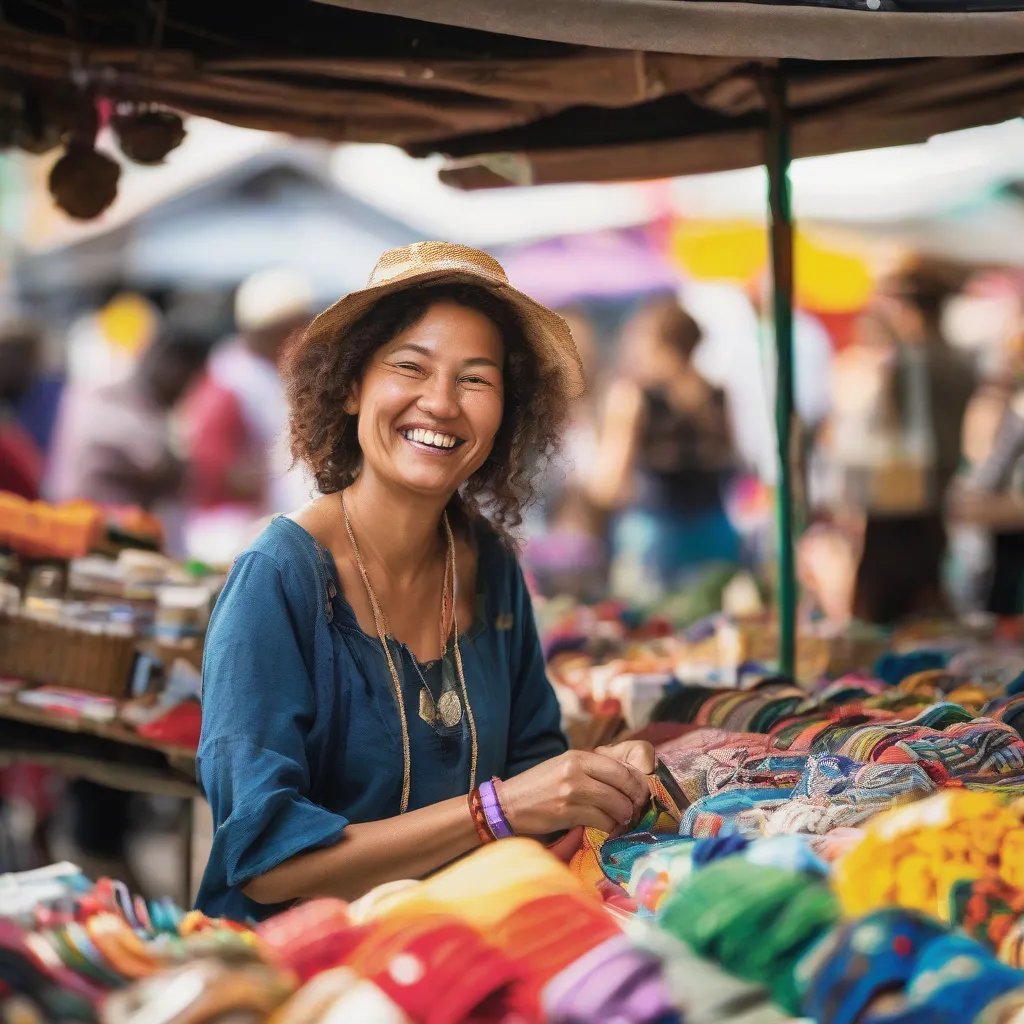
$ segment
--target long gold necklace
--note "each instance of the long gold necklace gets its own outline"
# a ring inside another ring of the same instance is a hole
[[[454,654],[461,695],[461,706],[457,696],[450,691],[441,695],[437,710],[444,724],[454,726],[461,720],[463,706],[468,720],[471,743],[471,755],[469,791],[474,789],[477,769],[478,751],[476,726],[466,686],[459,644],[459,633],[457,613],[457,569],[454,537],[446,511],[442,520],[446,531],[447,547],[445,570],[442,587],[439,633],[440,652],[443,659],[447,650],[449,636],[454,635]],[[383,647],[392,679],[400,720],[403,749],[403,783],[400,812],[407,812],[411,785],[411,753],[405,703],[400,680],[387,640],[390,631],[386,617],[369,580],[352,527],[344,492],[341,497],[346,528],[358,569],[370,604],[378,637]],[[451,624],[448,626],[449,603]]]

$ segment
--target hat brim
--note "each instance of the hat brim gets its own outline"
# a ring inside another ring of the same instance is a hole
[[[442,267],[425,270],[412,270],[381,283],[347,294],[317,316],[306,330],[300,347],[337,342],[348,329],[385,297],[425,285],[447,283],[471,284],[485,289],[509,305],[516,313],[523,328],[525,339],[538,358],[545,373],[555,375],[566,398],[575,400],[586,392],[586,383],[582,364],[568,325],[562,317],[500,279],[481,272]]]

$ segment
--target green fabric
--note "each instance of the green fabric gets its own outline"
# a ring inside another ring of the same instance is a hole
[[[776,1001],[789,1013],[798,1014],[801,1000],[795,977],[796,966],[805,953],[840,919],[838,904],[828,888],[805,874],[752,864],[742,857],[731,857],[712,863],[688,878],[665,903],[660,914],[664,928],[687,943],[696,953],[719,963],[738,977],[767,986]]]

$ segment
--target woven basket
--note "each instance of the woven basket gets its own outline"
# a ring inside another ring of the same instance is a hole
[[[0,675],[10,675],[33,683],[72,688],[118,699],[128,696],[136,650],[134,638],[97,634],[70,625],[48,622],[20,616],[0,615]]]
[[[811,681],[823,675],[837,677],[860,670],[870,671],[878,657],[889,648],[889,643],[885,638],[840,636],[828,637],[801,631],[797,638],[797,653],[796,676],[798,680]],[[778,623],[743,623],[740,630],[742,659],[769,663],[778,658],[780,646]]]

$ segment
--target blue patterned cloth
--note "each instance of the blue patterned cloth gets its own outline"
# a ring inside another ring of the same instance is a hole
[[[330,554],[293,520],[278,517],[236,561],[212,617],[206,641],[203,671],[203,721],[196,773],[213,812],[214,840],[196,906],[211,916],[259,920],[281,908],[257,904],[243,894],[244,885],[295,855],[339,841],[348,823],[381,820],[399,814],[403,777],[403,754],[398,707],[387,662],[379,639],[364,632],[346,601]],[[466,684],[478,734],[477,780],[514,775],[566,750],[557,700],[547,678],[530,599],[518,564],[487,527],[476,530],[478,553],[477,618],[460,642]],[[404,644],[391,647],[401,678],[411,750],[411,810],[469,793],[470,747],[466,714],[456,726],[430,725],[419,715],[421,690],[442,686],[440,668],[419,665]]]

